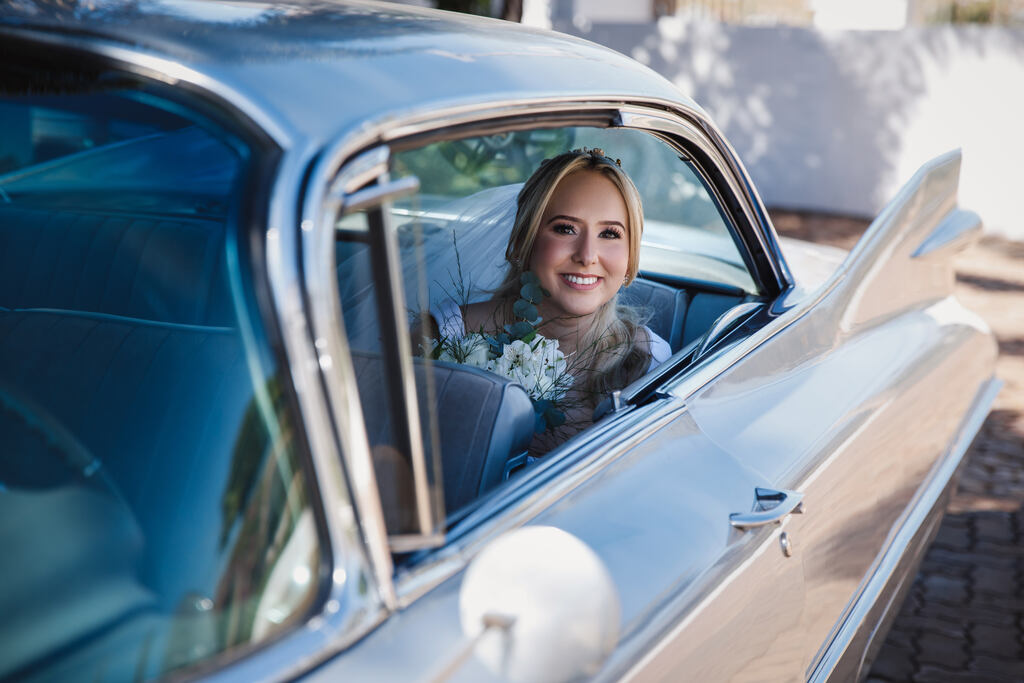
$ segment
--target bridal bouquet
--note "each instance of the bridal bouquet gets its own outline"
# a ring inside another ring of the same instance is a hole
[[[505,326],[501,332],[491,335],[480,332],[472,332],[456,338],[442,338],[434,343],[431,356],[438,360],[477,367],[515,381],[524,387],[532,400],[536,417],[536,431],[540,432],[558,427],[565,423],[565,413],[559,405],[574,382],[566,358],[560,350],[558,341],[539,334],[537,327],[541,321],[537,308],[543,296],[549,295],[541,286],[535,274],[528,272],[522,274],[520,296],[513,306],[513,312],[518,320]]]

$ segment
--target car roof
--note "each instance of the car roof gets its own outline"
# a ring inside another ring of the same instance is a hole
[[[367,123],[451,106],[548,98],[669,100],[700,111],[669,82],[641,64],[611,50],[577,38],[497,20],[400,5],[352,0],[339,1],[211,2],[207,0],[120,0],[65,4],[41,0],[13,0],[0,11],[0,28],[46,31],[51,40],[111,48],[130,59],[156,59],[157,68],[182,67],[181,74],[228,94],[234,102],[244,101],[280,131],[276,138],[327,140]]]

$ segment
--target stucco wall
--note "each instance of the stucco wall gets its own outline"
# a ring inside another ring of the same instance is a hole
[[[990,27],[942,27],[893,31],[823,31],[815,29],[743,27],[667,18],[654,23],[591,24],[578,27],[555,14],[554,28],[602,43],[644,62],[676,83],[708,110],[742,157],[768,205],[873,216],[924,160],[958,146],[964,153],[960,203],[981,213],[989,230],[1024,240],[1024,214],[1018,207],[1024,196],[1024,32]]]

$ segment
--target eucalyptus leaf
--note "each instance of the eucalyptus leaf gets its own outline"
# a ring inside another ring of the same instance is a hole
[[[534,304],[524,299],[518,299],[513,306],[513,314],[517,317],[527,321],[534,321],[538,316],[538,310]]]
[[[537,304],[541,302],[544,296],[544,291],[539,284],[531,283],[523,285],[520,290],[520,294],[523,298],[531,303]]]
[[[531,271],[526,271],[521,274],[520,279],[521,283],[525,285],[528,284],[534,284],[539,285],[540,283],[538,276]]]
[[[525,336],[535,332],[533,327],[528,323],[523,321],[519,321],[508,327],[509,333],[513,339],[523,339]]]
[[[551,401],[547,399],[533,399],[533,405],[535,412],[540,413],[544,413],[551,409],[553,405]]]
[[[535,424],[534,429],[535,433],[543,433],[547,429],[547,425],[543,414],[537,413],[535,415]]]

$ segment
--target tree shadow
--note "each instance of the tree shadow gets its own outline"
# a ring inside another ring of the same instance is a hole
[[[1024,32],[988,27],[932,27],[897,31],[859,31],[827,32],[808,28],[735,26],[670,17],[644,24],[576,24],[564,12],[555,16],[555,28],[598,42],[630,56],[661,73],[704,107],[734,145],[768,206],[874,217],[922,162],[953,147],[964,147],[973,205],[996,224],[1017,213],[1005,188],[1009,148],[1019,145],[1014,112],[1024,112],[1024,97],[996,88],[981,89],[990,65],[998,66],[994,76],[1004,80],[1017,74],[1024,59]],[[964,98],[961,91],[977,81],[979,90]]]

